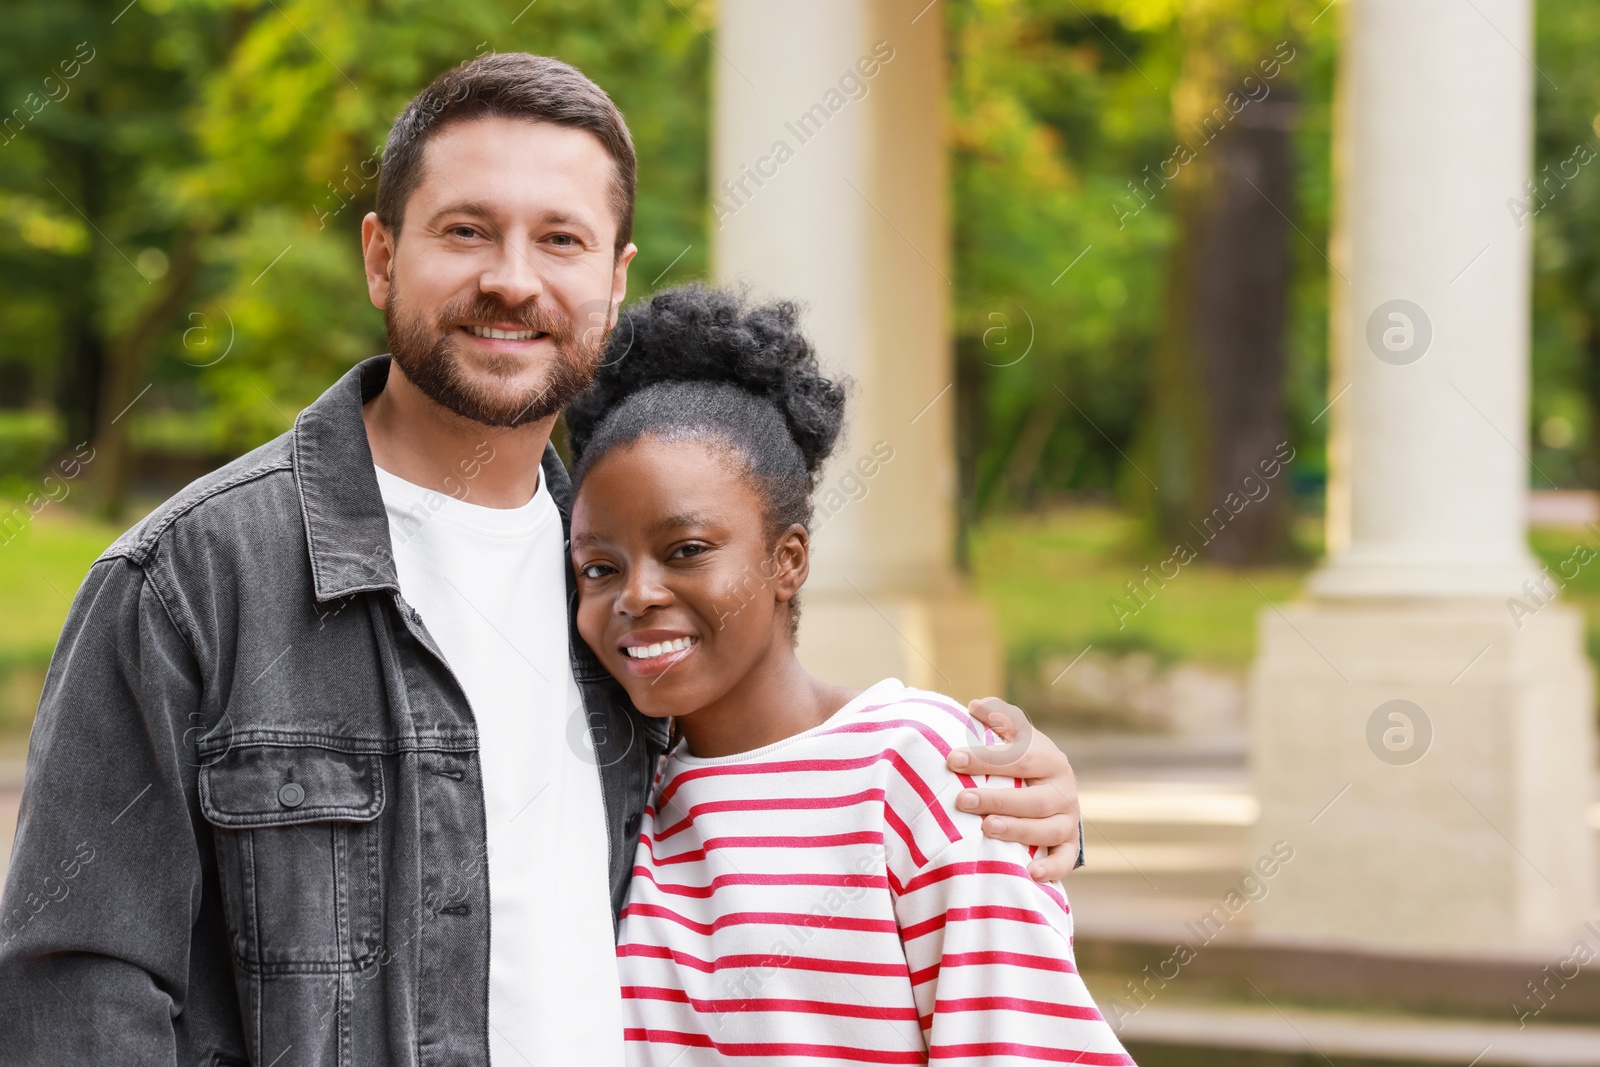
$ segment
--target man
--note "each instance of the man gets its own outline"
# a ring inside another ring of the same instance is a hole
[[[1,1060],[23,1063],[224,1065],[621,1063],[613,926],[663,729],[637,714],[570,627],[566,476],[548,441],[560,408],[589,382],[625,292],[636,173],[630,137],[610,99],[576,70],[541,56],[490,55],[438,78],[400,116],[384,152],[376,212],[362,223],[369,296],[384,312],[392,355],[362,362],[298,417],[294,430],[185,489],[116,542],[88,572],[59,641],[31,739],[26,787],[0,922]],[[984,809],[1018,816],[1003,835],[1050,845],[1075,839],[1075,788],[1064,757],[1047,743],[992,755],[998,771],[1050,780],[984,797]],[[1039,859],[1040,877],[1058,877],[1072,867],[1071,851]]]

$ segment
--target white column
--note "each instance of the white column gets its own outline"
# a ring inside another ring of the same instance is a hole
[[[944,82],[942,12],[921,0],[822,0],[805,4],[750,0],[722,0],[716,38],[712,180],[712,261],[717,281],[748,284],[756,297],[795,299],[826,366],[853,379],[847,434],[821,484],[811,579],[802,598],[801,654],[810,667],[832,679],[863,684],[888,674],[965,698],[996,690],[1000,684],[996,643],[981,606],[964,595],[952,564],[954,525],[953,376],[948,324],[951,297],[945,152],[940,124]]]
[[[1532,6],[1529,0],[1483,0],[1475,5],[1449,0],[1347,0],[1339,104],[1335,217],[1341,233],[1334,250],[1333,463],[1329,531],[1330,563],[1313,579],[1312,590],[1322,595],[1510,595],[1538,568],[1525,546],[1531,221],[1515,217],[1507,201],[1524,199],[1532,148]]]
[[[1530,599],[1523,584],[1540,572],[1526,545],[1530,222],[1514,210],[1530,174],[1533,57],[1531,0],[1346,0],[1335,138],[1336,232],[1333,242],[1329,561],[1310,581],[1311,600],[1261,615],[1260,646],[1251,681],[1251,759],[1262,812],[1253,844],[1261,854],[1282,840],[1296,851],[1254,913],[1258,932],[1427,949],[1560,946],[1595,903],[1592,836],[1585,819],[1594,776],[1594,688],[1579,615],[1542,592]]]

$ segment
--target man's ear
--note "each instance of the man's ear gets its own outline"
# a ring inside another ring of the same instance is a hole
[[[780,603],[786,603],[795,597],[807,579],[809,572],[809,536],[805,526],[795,523],[783,532],[776,541],[771,556],[774,573],[771,579],[776,600]]]
[[[618,319],[620,305],[625,298],[627,286],[627,269],[638,250],[635,244],[629,242],[615,259],[611,290],[607,329],[614,328]]]
[[[377,308],[385,309],[392,283],[392,270],[395,251],[395,237],[374,212],[370,212],[363,218],[361,235],[363,257],[370,302]]]

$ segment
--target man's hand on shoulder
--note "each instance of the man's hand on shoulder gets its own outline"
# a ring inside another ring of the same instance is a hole
[[[957,808],[983,815],[983,829],[986,836],[1047,848],[1028,867],[1036,881],[1056,881],[1071,873],[1081,860],[1081,821],[1076,778],[1067,757],[1052,740],[1032,727],[1022,709],[991,696],[970,702],[968,712],[1001,738],[1001,744],[951,750],[947,763],[952,770],[969,775],[995,774],[1023,779],[1027,783],[1019,788],[987,788],[963,790],[956,799]]]

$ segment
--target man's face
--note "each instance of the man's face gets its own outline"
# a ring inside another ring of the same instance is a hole
[[[598,138],[582,130],[492,116],[453,124],[434,136],[426,146],[422,181],[407,203],[400,233],[396,236],[370,215],[362,228],[370,299],[383,310],[392,354],[399,369],[431,399],[462,416],[492,426],[517,426],[551,417],[590,383],[625,291],[627,266],[636,250],[631,244],[615,255],[616,220],[609,200],[615,167]]]

